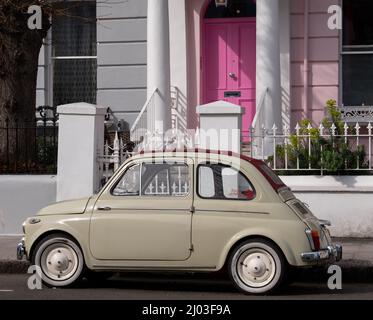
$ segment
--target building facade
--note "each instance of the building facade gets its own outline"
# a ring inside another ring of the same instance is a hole
[[[368,112],[373,104],[373,95],[370,90],[373,79],[372,56],[373,35],[372,2],[364,0],[228,0],[226,5],[217,5],[215,0],[130,0],[117,2],[75,1],[63,2],[67,6],[71,6],[74,13],[71,18],[55,17],[49,38],[40,55],[37,96],[37,105],[57,105],[74,102],[84,101],[110,107],[117,119],[123,119],[128,129],[132,127],[155,85],[162,86],[161,94],[173,98],[177,93],[177,101],[185,126],[189,128],[198,128],[197,106],[222,99],[244,107],[243,131],[247,131],[259,109],[263,107],[265,125],[288,125],[292,127],[301,119],[307,118],[317,125],[325,115],[326,100],[335,99],[340,106],[356,108],[361,107]],[[159,114],[160,120],[171,111],[167,109]]]

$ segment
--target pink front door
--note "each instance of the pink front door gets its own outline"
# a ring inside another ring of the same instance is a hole
[[[256,82],[256,27],[255,18],[236,18],[232,19],[205,19],[204,23],[203,46],[203,63],[202,67],[203,79],[203,99],[204,103],[208,103],[219,100],[223,100],[235,104],[239,105],[245,108],[245,113],[243,117],[242,131],[248,131],[256,112],[255,94]]]

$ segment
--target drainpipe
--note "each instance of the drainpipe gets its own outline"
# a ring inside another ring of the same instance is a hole
[[[304,0],[304,8],[305,6],[304,13],[304,75],[303,73],[304,79],[304,113],[308,119],[311,117],[311,112],[309,109],[309,72],[310,74],[309,65],[309,0]]]

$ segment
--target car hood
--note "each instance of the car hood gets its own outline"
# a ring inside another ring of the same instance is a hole
[[[90,200],[90,197],[86,198],[85,198],[74,200],[64,201],[53,204],[42,209],[38,212],[37,216],[56,215],[81,214],[84,213],[89,200]]]

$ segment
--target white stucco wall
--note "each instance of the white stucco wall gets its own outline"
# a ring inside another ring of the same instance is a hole
[[[311,210],[318,218],[332,221],[331,231],[333,237],[350,237],[373,238],[373,177],[369,176],[341,176],[337,177],[329,176],[324,177],[312,176],[287,176],[281,178],[293,191],[298,198],[309,205]]]
[[[35,214],[40,209],[56,201],[56,176],[40,175],[24,175],[16,176],[0,175],[0,234],[22,234],[22,224],[25,219],[26,218]]]
[[[332,224],[331,231],[333,236],[340,237],[358,237],[373,238],[373,178],[369,176],[323,177],[287,176],[289,177],[281,177],[286,184],[291,187],[298,198],[307,203],[318,218],[330,220]],[[0,176],[0,234],[22,234],[21,226],[24,219],[36,213],[39,209],[56,201],[56,176],[7,176]]]

